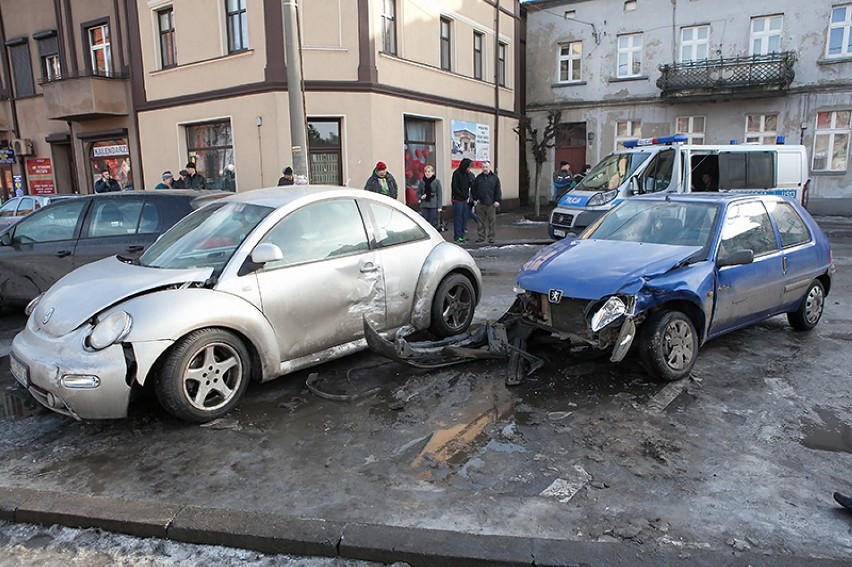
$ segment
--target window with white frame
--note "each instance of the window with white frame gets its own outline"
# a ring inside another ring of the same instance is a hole
[[[681,29],[680,62],[697,61],[702,61],[708,59],[710,26],[706,25],[699,26],[685,27]]]
[[[473,74],[474,78],[482,80],[484,77],[484,57],[483,53],[484,45],[484,33],[473,31]]]
[[[778,134],[778,114],[746,114],[745,135],[745,143],[775,144]]]
[[[226,17],[228,36],[228,52],[232,53],[246,50],[249,48],[248,39],[248,26],[246,0],[226,0]]]
[[[755,17],[751,19],[750,55],[766,55],[772,53],[777,53],[781,51],[781,34],[783,22],[783,15],[778,15]]]
[[[451,59],[451,39],[452,23],[449,18],[441,17],[440,20],[440,63],[441,69],[448,70],[452,70]]]
[[[831,12],[826,57],[837,57],[852,56],[852,4],[846,4],[833,7]]]
[[[641,33],[631,34],[619,35],[617,41],[618,48],[617,61],[617,78],[635,77],[641,75],[641,70],[643,37]]]
[[[381,14],[382,32],[382,51],[386,53],[397,54],[396,14],[396,0],[382,0],[382,10]]]
[[[852,131],[852,110],[840,110],[817,113],[813,157],[813,170],[832,171],[846,171],[848,167],[849,138]]]
[[[39,54],[41,61],[41,67],[42,81],[47,82],[57,80],[61,78],[61,67],[59,53],[59,47],[57,35],[55,30],[49,30],[32,35],[37,41]]]
[[[577,41],[561,45],[559,49],[558,72],[558,82],[573,82],[581,80],[582,42]]]
[[[624,148],[624,141],[641,138],[642,134],[641,129],[641,120],[620,120],[616,121],[615,132],[615,148],[616,150]]]
[[[676,133],[686,135],[688,144],[704,144],[705,140],[705,116],[682,116],[676,118]]]
[[[112,76],[112,70],[111,44],[109,27],[106,23],[88,28],[88,34],[90,53],[91,70],[94,75],[105,76]]]
[[[498,46],[498,61],[497,78],[499,86],[507,86],[507,64],[508,44],[499,41]]]

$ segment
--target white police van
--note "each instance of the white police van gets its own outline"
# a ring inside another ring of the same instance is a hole
[[[627,141],[624,149],[611,153],[598,163],[578,185],[560,197],[550,218],[549,229],[551,238],[562,238],[572,233],[577,234],[618,203],[634,195],[659,192],[728,191],[747,193],[789,195],[806,206],[808,183],[808,163],[805,147],[798,145],[688,145],[686,135]]]

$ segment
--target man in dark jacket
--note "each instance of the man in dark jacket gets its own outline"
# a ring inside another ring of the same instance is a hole
[[[116,192],[121,191],[121,188],[117,181],[111,177],[109,170],[105,168],[101,170],[101,178],[96,181],[94,187],[95,193]]]
[[[398,187],[394,178],[387,170],[387,165],[380,160],[376,165],[372,174],[365,184],[365,190],[386,195],[396,200],[398,196]]]
[[[467,157],[461,160],[457,169],[453,172],[451,180],[451,199],[453,208],[454,224],[454,241],[458,243],[466,242],[465,235],[467,222],[468,208],[468,200],[471,196],[472,175],[469,171],[472,162]]]
[[[294,185],[294,175],[293,170],[289,165],[282,170],[282,175],[278,181],[277,186],[289,186]]]
[[[489,243],[494,243],[495,237],[496,213],[502,199],[501,184],[499,178],[491,169],[490,161],[483,161],[481,173],[476,177],[472,191],[472,195],[475,203],[477,215],[480,219],[477,242],[483,242],[487,239]]]
[[[188,162],[185,168],[187,172],[187,175],[184,180],[183,185],[184,188],[193,189],[209,189],[209,187],[205,177],[197,173],[195,162]]]

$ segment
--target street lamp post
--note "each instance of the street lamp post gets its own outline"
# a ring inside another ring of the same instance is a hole
[[[288,92],[292,158],[292,166],[295,175],[309,177],[306,125],[301,57],[301,46],[298,25],[298,0],[282,0],[285,43],[285,50],[287,62],[287,88]]]

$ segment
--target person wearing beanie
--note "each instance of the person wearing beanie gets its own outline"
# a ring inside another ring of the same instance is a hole
[[[162,181],[156,185],[154,189],[169,189],[173,188],[174,184],[174,177],[171,171],[165,171],[162,175]]]
[[[379,161],[365,184],[365,190],[386,195],[396,200],[398,196],[398,189],[397,184],[394,178],[387,170],[387,166],[384,162]]]
[[[209,189],[209,187],[205,177],[197,173],[195,162],[189,161],[186,166],[187,175],[184,179],[183,186],[184,188],[200,190],[205,189]]]
[[[572,188],[574,184],[574,177],[569,162],[564,160],[560,162],[560,168],[553,173],[552,182],[552,196],[551,203],[555,204],[563,194]]]
[[[282,170],[282,175],[279,179],[277,185],[280,186],[289,186],[295,183],[293,170],[289,165]]]

